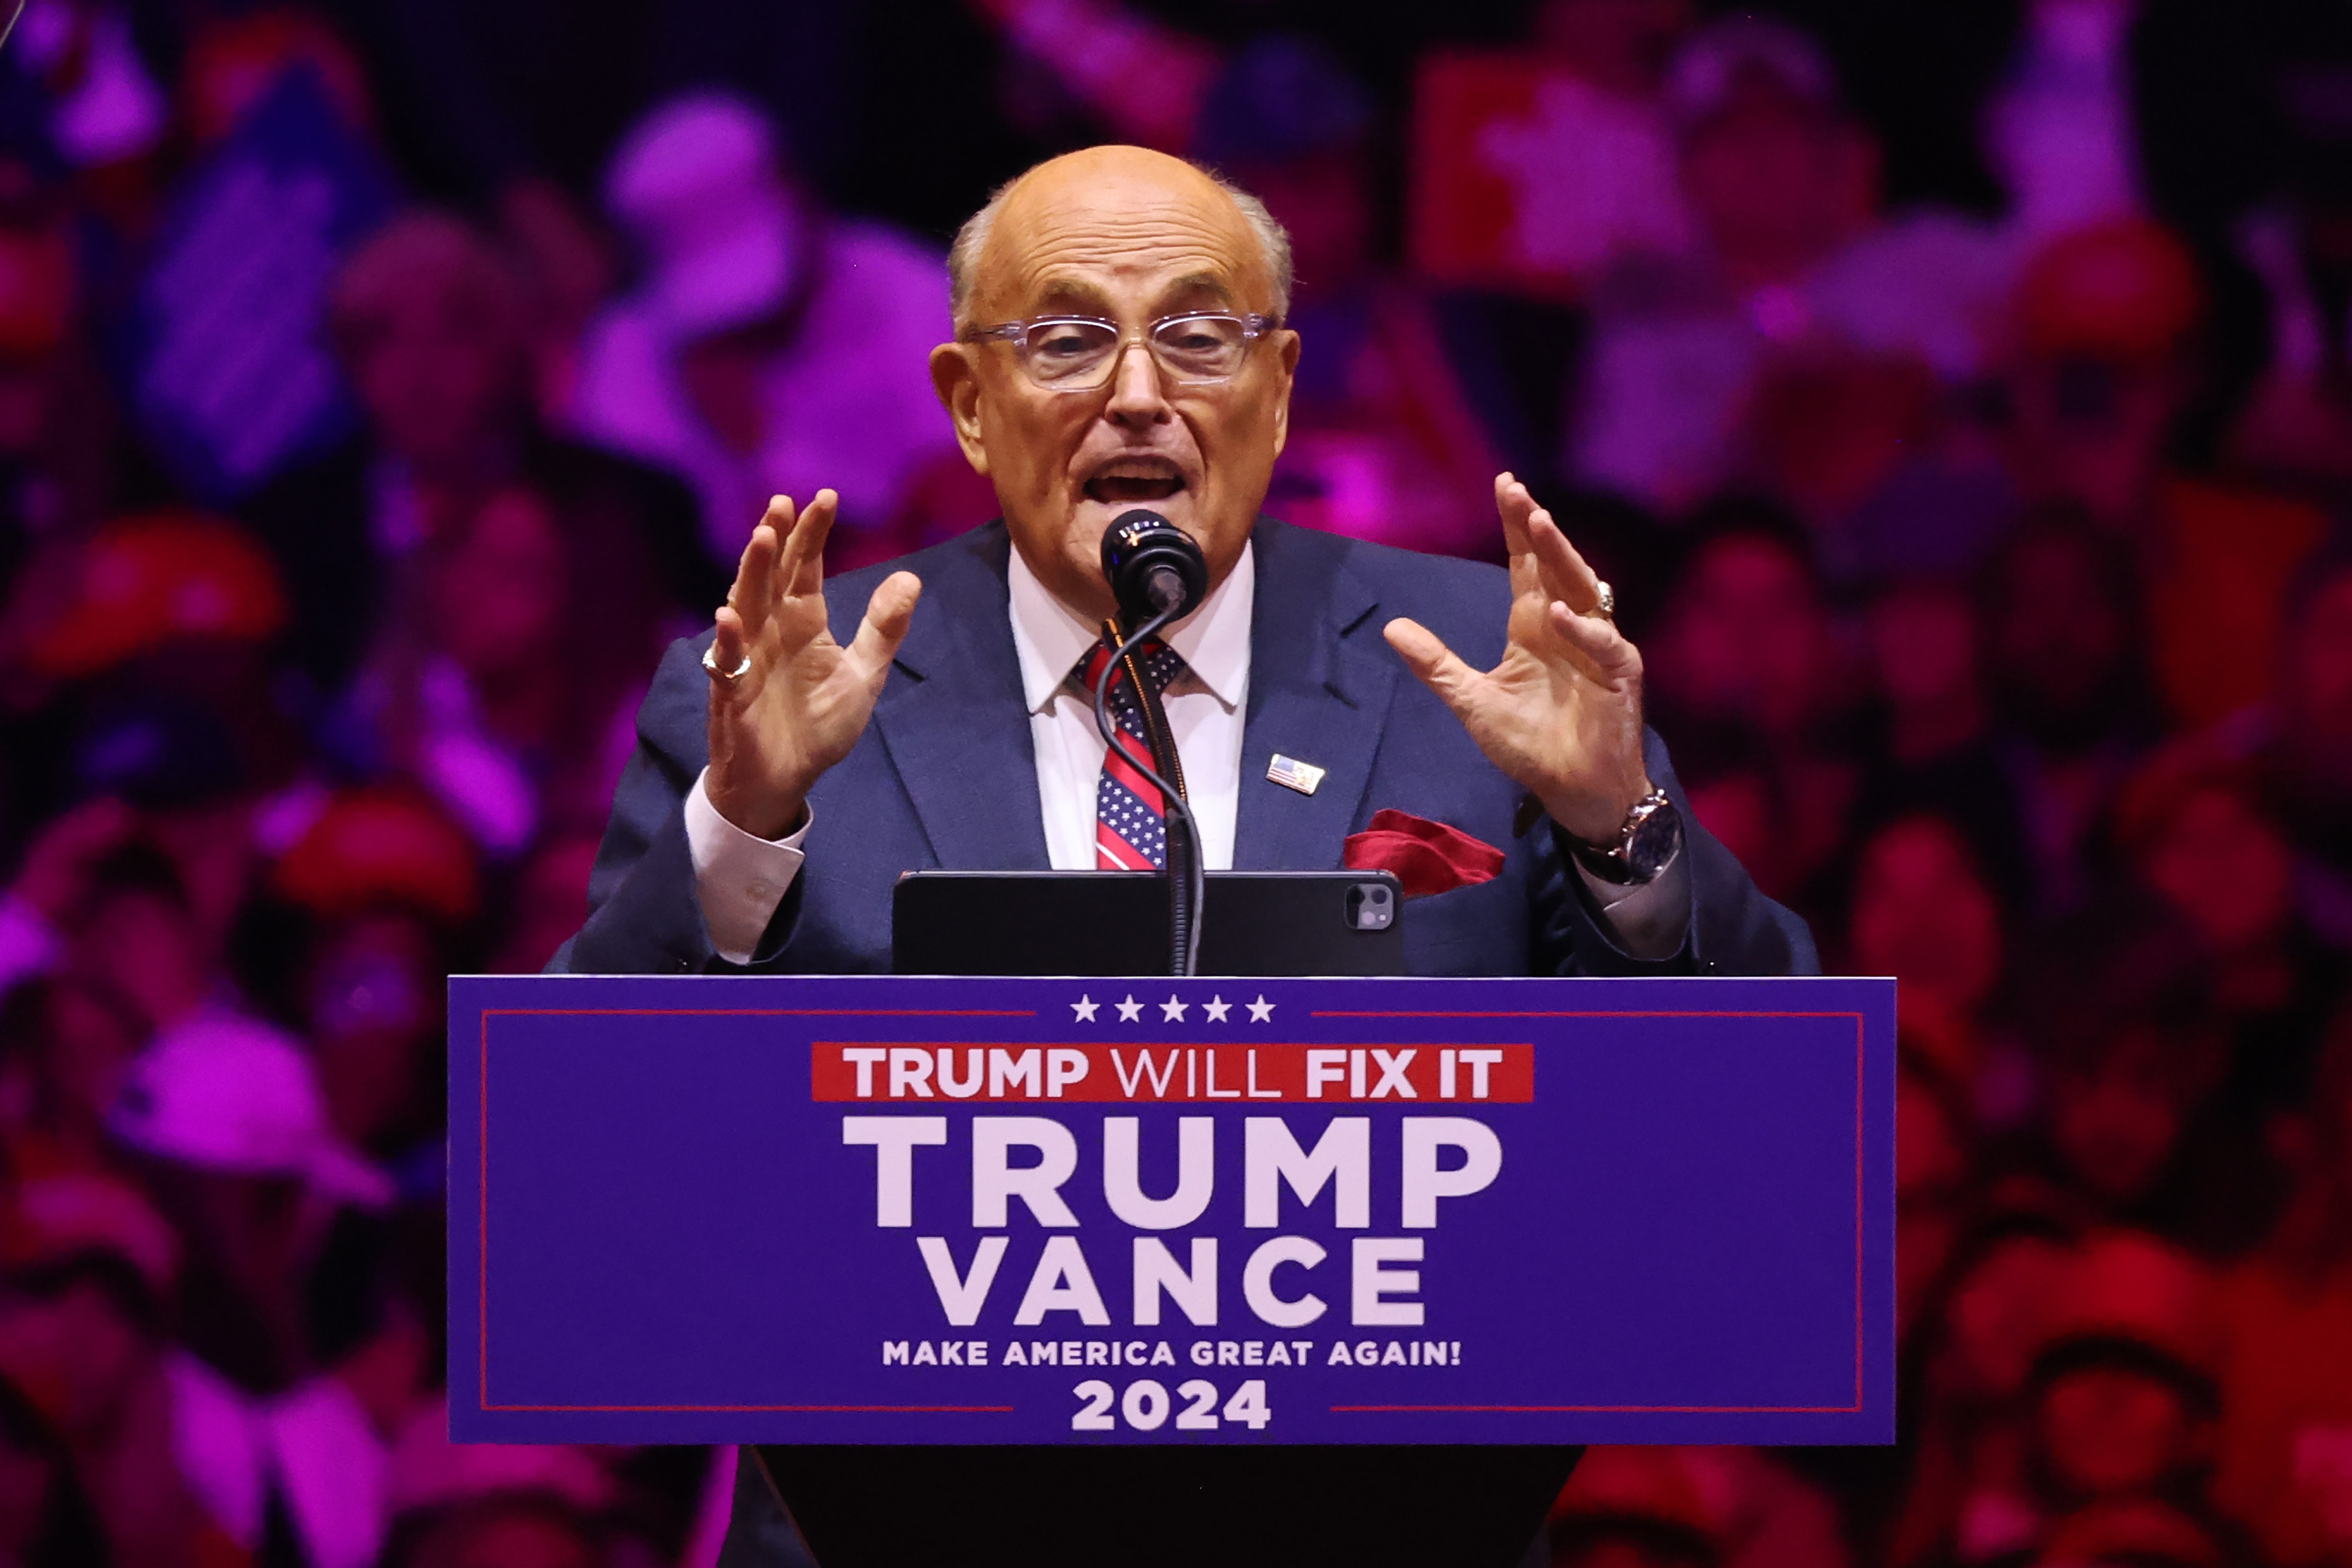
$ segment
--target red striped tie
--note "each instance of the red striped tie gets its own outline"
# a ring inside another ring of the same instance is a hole
[[[1164,802],[1160,790],[1113,750],[1108,750],[1097,789],[1097,868],[1139,870],[1165,868],[1166,859]],[[1128,661],[1139,669],[1156,698],[1184,668],[1181,657],[1155,637],[1139,647],[1112,679],[1107,705],[1137,755],[1150,761],[1144,702],[1126,673]],[[1077,673],[1089,700],[1109,664],[1109,648],[1098,643]]]

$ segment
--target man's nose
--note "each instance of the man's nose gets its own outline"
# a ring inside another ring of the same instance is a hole
[[[1112,372],[1111,395],[1106,413],[1110,420],[1129,426],[1161,423],[1172,416],[1172,410],[1166,398],[1158,364],[1146,343],[1129,341],[1119,345]]]

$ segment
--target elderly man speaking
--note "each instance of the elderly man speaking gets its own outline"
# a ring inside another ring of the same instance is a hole
[[[1206,555],[1210,591],[1151,661],[1210,868],[1333,869],[1375,813],[1392,809],[1495,847],[1496,873],[1415,901],[1402,921],[1410,966],[1423,974],[1789,973],[1814,966],[1804,925],[1759,893],[1731,856],[1682,812],[1663,747],[1642,725],[1640,654],[1612,624],[1609,591],[1521,483],[1496,481],[1509,574],[1299,531],[1258,514],[1285,433],[1300,337],[1282,325],[1290,285],[1287,239],[1260,203],[1184,162],[1131,147],[1098,147],[1047,162],[1011,184],[963,227],[950,259],[955,341],[934,349],[929,369],[967,458],[992,480],[1003,519],[887,567],[825,582],[821,563],[835,496],[772,501],[709,635],[673,648],[651,692],[591,887],[591,916],[555,966],[579,973],[842,973],[887,970],[891,885],[910,868],[1081,869],[1160,857],[1158,837],[1114,802],[1083,676],[1114,603],[1099,567],[1106,528],[1129,507],[1150,506],[1192,538]],[[1574,1449],[775,1449],[744,1457],[727,1563],[801,1563],[775,1492],[780,1489],[826,1568],[896,1563],[1511,1564],[1532,1538]]]

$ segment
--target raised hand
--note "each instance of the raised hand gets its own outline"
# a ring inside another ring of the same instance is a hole
[[[911,573],[896,572],[876,587],[852,644],[843,647],[831,636],[823,585],[823,549],[838,508],[835,491],[823,489],[799,511],[789,497],[775,497],[745,548],[727,604],[717,611],[715,641],[706,664],[710,670],[708,794],[722,817],[763,839],[782,837],[797,826],[814,781],[849,752],[864,730],[920,595],[920,583]]]
[[[1535,796],[1559,826],[1580,840],[1613,843],[1631,808],[1651,789],[1643,759],[1640,654],[1611,620],[1601,582],[1523,484],[1506,472],[1496,480],[1496,500],[1509,552],[1513,595],[1505,652],[1492,671],[1475,671],[1426,628],[1405,617],[1388,622],[1383,634],[1406,663],[1452,710],[1489,761]]]

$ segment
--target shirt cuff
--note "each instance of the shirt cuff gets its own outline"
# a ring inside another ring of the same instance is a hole
[[[1654,879],[1636,886],[1617,885],[1596,877],[1570,857],[1578,875],[1592,896],[1602,924],[1626,955],[1641,962],[1658,963],[1673,957],[1682,949],[1688,932],[1690,915],[1688,876],[1685,854],[1680,848]]]
[[[707,932],[717,955],[737,965],[748,964],[804,861],[803,845],[813,823],[813,811],[805,812],[800,827],[780,840],[761,839],[727,821],[709,800],[706,767],[685,799],[684,823]]]

